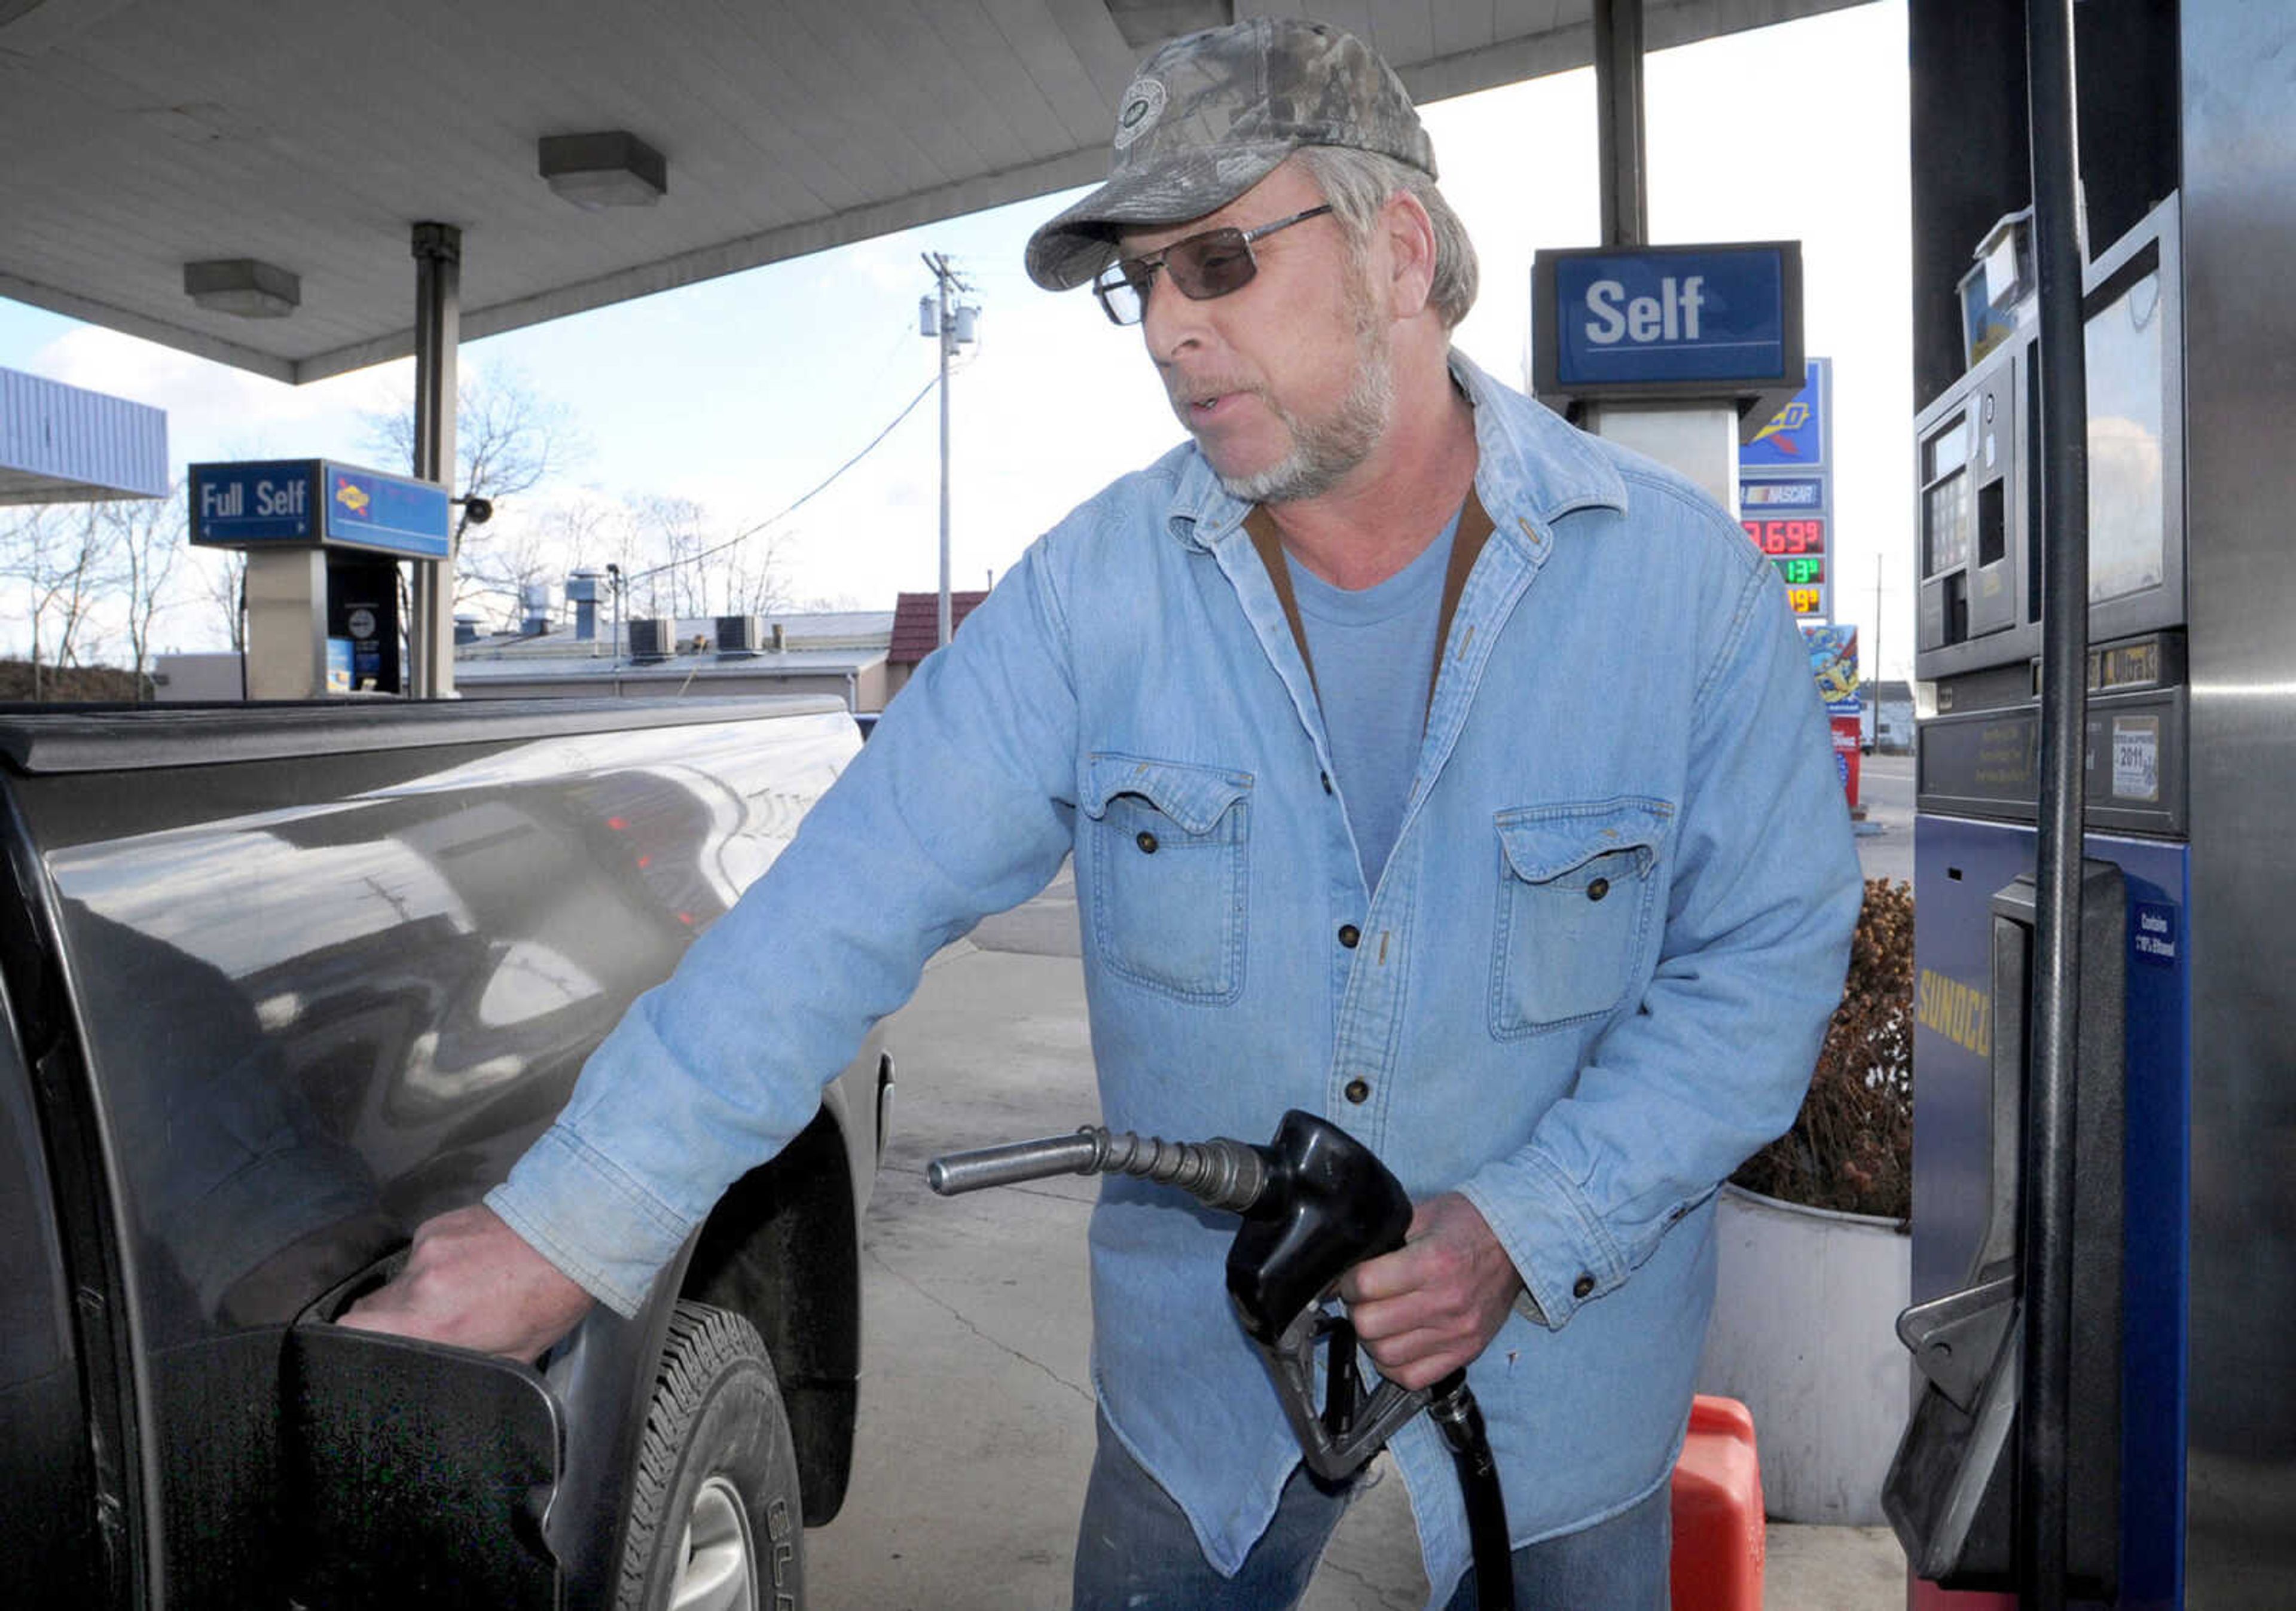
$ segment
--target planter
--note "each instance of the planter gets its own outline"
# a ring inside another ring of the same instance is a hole
[[[1908,1412],[1908,1359],[1894,1334],[1895,1318],[1910,1300],[1910,1240],[1896,1220],[1808,1208],[1725,1185],[1717,1208],[1718,1288],[1716,1304],[1696,1380],[1696,1391],[1740,1399],[1754,1415],[1766,1510],[1784,1522],[1882,1525],[1881,1484]]]

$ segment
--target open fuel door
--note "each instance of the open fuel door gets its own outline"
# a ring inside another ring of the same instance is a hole
[[[561,1572],[544,1537],[544,1524],[563,1460],[564,1429],[558,1402],[537,1371],[511,1361],[338,1327],[312,1318],[290,1331],[282,1378],[284,1441],[281,1503],[291,1536],[289,1577],[297,1602],[339,1611],[411,1606],[552,1611],[562,1602]]]
[[[1920,1375],[1915,1407],[1884,1483],[1883,1505],[1915,1574],[1954,1590],[2014,1590],[2018,1446],[2016,1429],[2025,1320],[2020,1266],[2021,1180],[2028,1173],[2023,1115],[2030,1062],[2035,920],[2034,880],[2021,876],[1993,896],[1989,1209],[1985,1231],[1962,1289],[1905,1310],[1896,1328]],[[2082,863],[2081,989],[2074,1122],[2077,1148],[2071,1246],[2074,1318],[2067,1432],[2067,1582],[2072,1592],[2110,1599],[2115,1591],[2119,1540],[2124,1150],[2126,900],[2121,871],[2108,862]]]

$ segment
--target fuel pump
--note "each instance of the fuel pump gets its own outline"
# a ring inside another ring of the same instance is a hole
[[[452,552],[452,503],[465,502],[473,523],[485,519],[481,499],[451,500],[446,489],[432,483],[316,459],[193,464],[189,471],[189,540],[193,545],[242,550],[246,555],[246,691],[251,699],[309,699],[334,694],[402,692],[398,564],[404,559],[437,563]]]
[[[1913,1570],[1911,1611],[2286,1606],[2296,1558],[2296,1380],[2285,1360],[2296,1313],[2296,1089],[2286,1020],[2286,962],[2296,881],[2284,822],[2296,782],[2296,553],[2285,538],[2296,475],[2285,427],[2296,313],[2278,278],[2296,224],[2296,132],[2286,120],[2287,10],[2169,0],[2031,0],[2022,8],[1908,0],[1912,140],[1916,781],[1914,1187],[1909,1423],[1884,1493]]]
[[[1427,1411],[1453,1456],[1466,1511],[1481,1611],[1501,1611],[1513,1605],[1512,1553],[1501,1489],[1480,1413],[1462,1369],[1420,1390],[1385,1381],[1365,1397],[1352,1325],[1325,1302],[1341,1276],[1355,1264],[1403,1247],[1413,1211],[1406,1191],[1376,1156],[1333,1124],[1294,1108],[1285,1113],[1269,1145],[1258,1146],[1225,1138],[1185,1144],[1086,1125],[1078,1133],[947,1156],[929,1164],[928,1184],[941,1196],[1063,1174],[1125,1173],[1175,1186],[1206,1205],[1242,1217],[1226,1261],[1226,1286],[1240,1323],[1264,1361],[1310,1473],[1327,1483],[1342,1483],[1360,1470],[1413,1415]],[[1316,1402],[1315,1356],[1319,1343],[1325,1350],[1324,1391]]]

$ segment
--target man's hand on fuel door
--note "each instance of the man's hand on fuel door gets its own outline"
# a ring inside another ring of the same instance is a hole
[[[566,1276],[483,1205],[475,1205],[432,1218],[416,1230],[408,1263],[391,1281],[357,1302],[340,1318],[345,1326],[439,1342],[531,1362],[574,1327],[594,1302],[587,1291]]]
[[[1519,1274],[1481,1214],[1464,1195],[1447,1192],[1415,1206],[1405,1247],[1355,1265],[1338,1284],[1359,1339],[1383,1377],[1411,1389],[1427,1386],[1477,1357],[1503,1324],[1522,1285]]]

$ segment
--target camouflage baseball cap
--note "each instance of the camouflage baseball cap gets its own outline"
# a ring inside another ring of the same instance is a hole
[[[1433,148],[1398,78],[1367,45],[1339,29],[1303,20],[1259,18],[1190,35],[1167,44],[1150,57],[1121,97],[1114,135],[1111,177],[1098,190],[1036,230],[1024,257],[1030,278],[1046,290],[1067,290],[1087,282],[1115,257],[1114,239],[1124,227],[1177,224],[1217,211],[1258,184],[1294,151],[1309,144],[1349,147],[1390,157],[1435,176]]]

